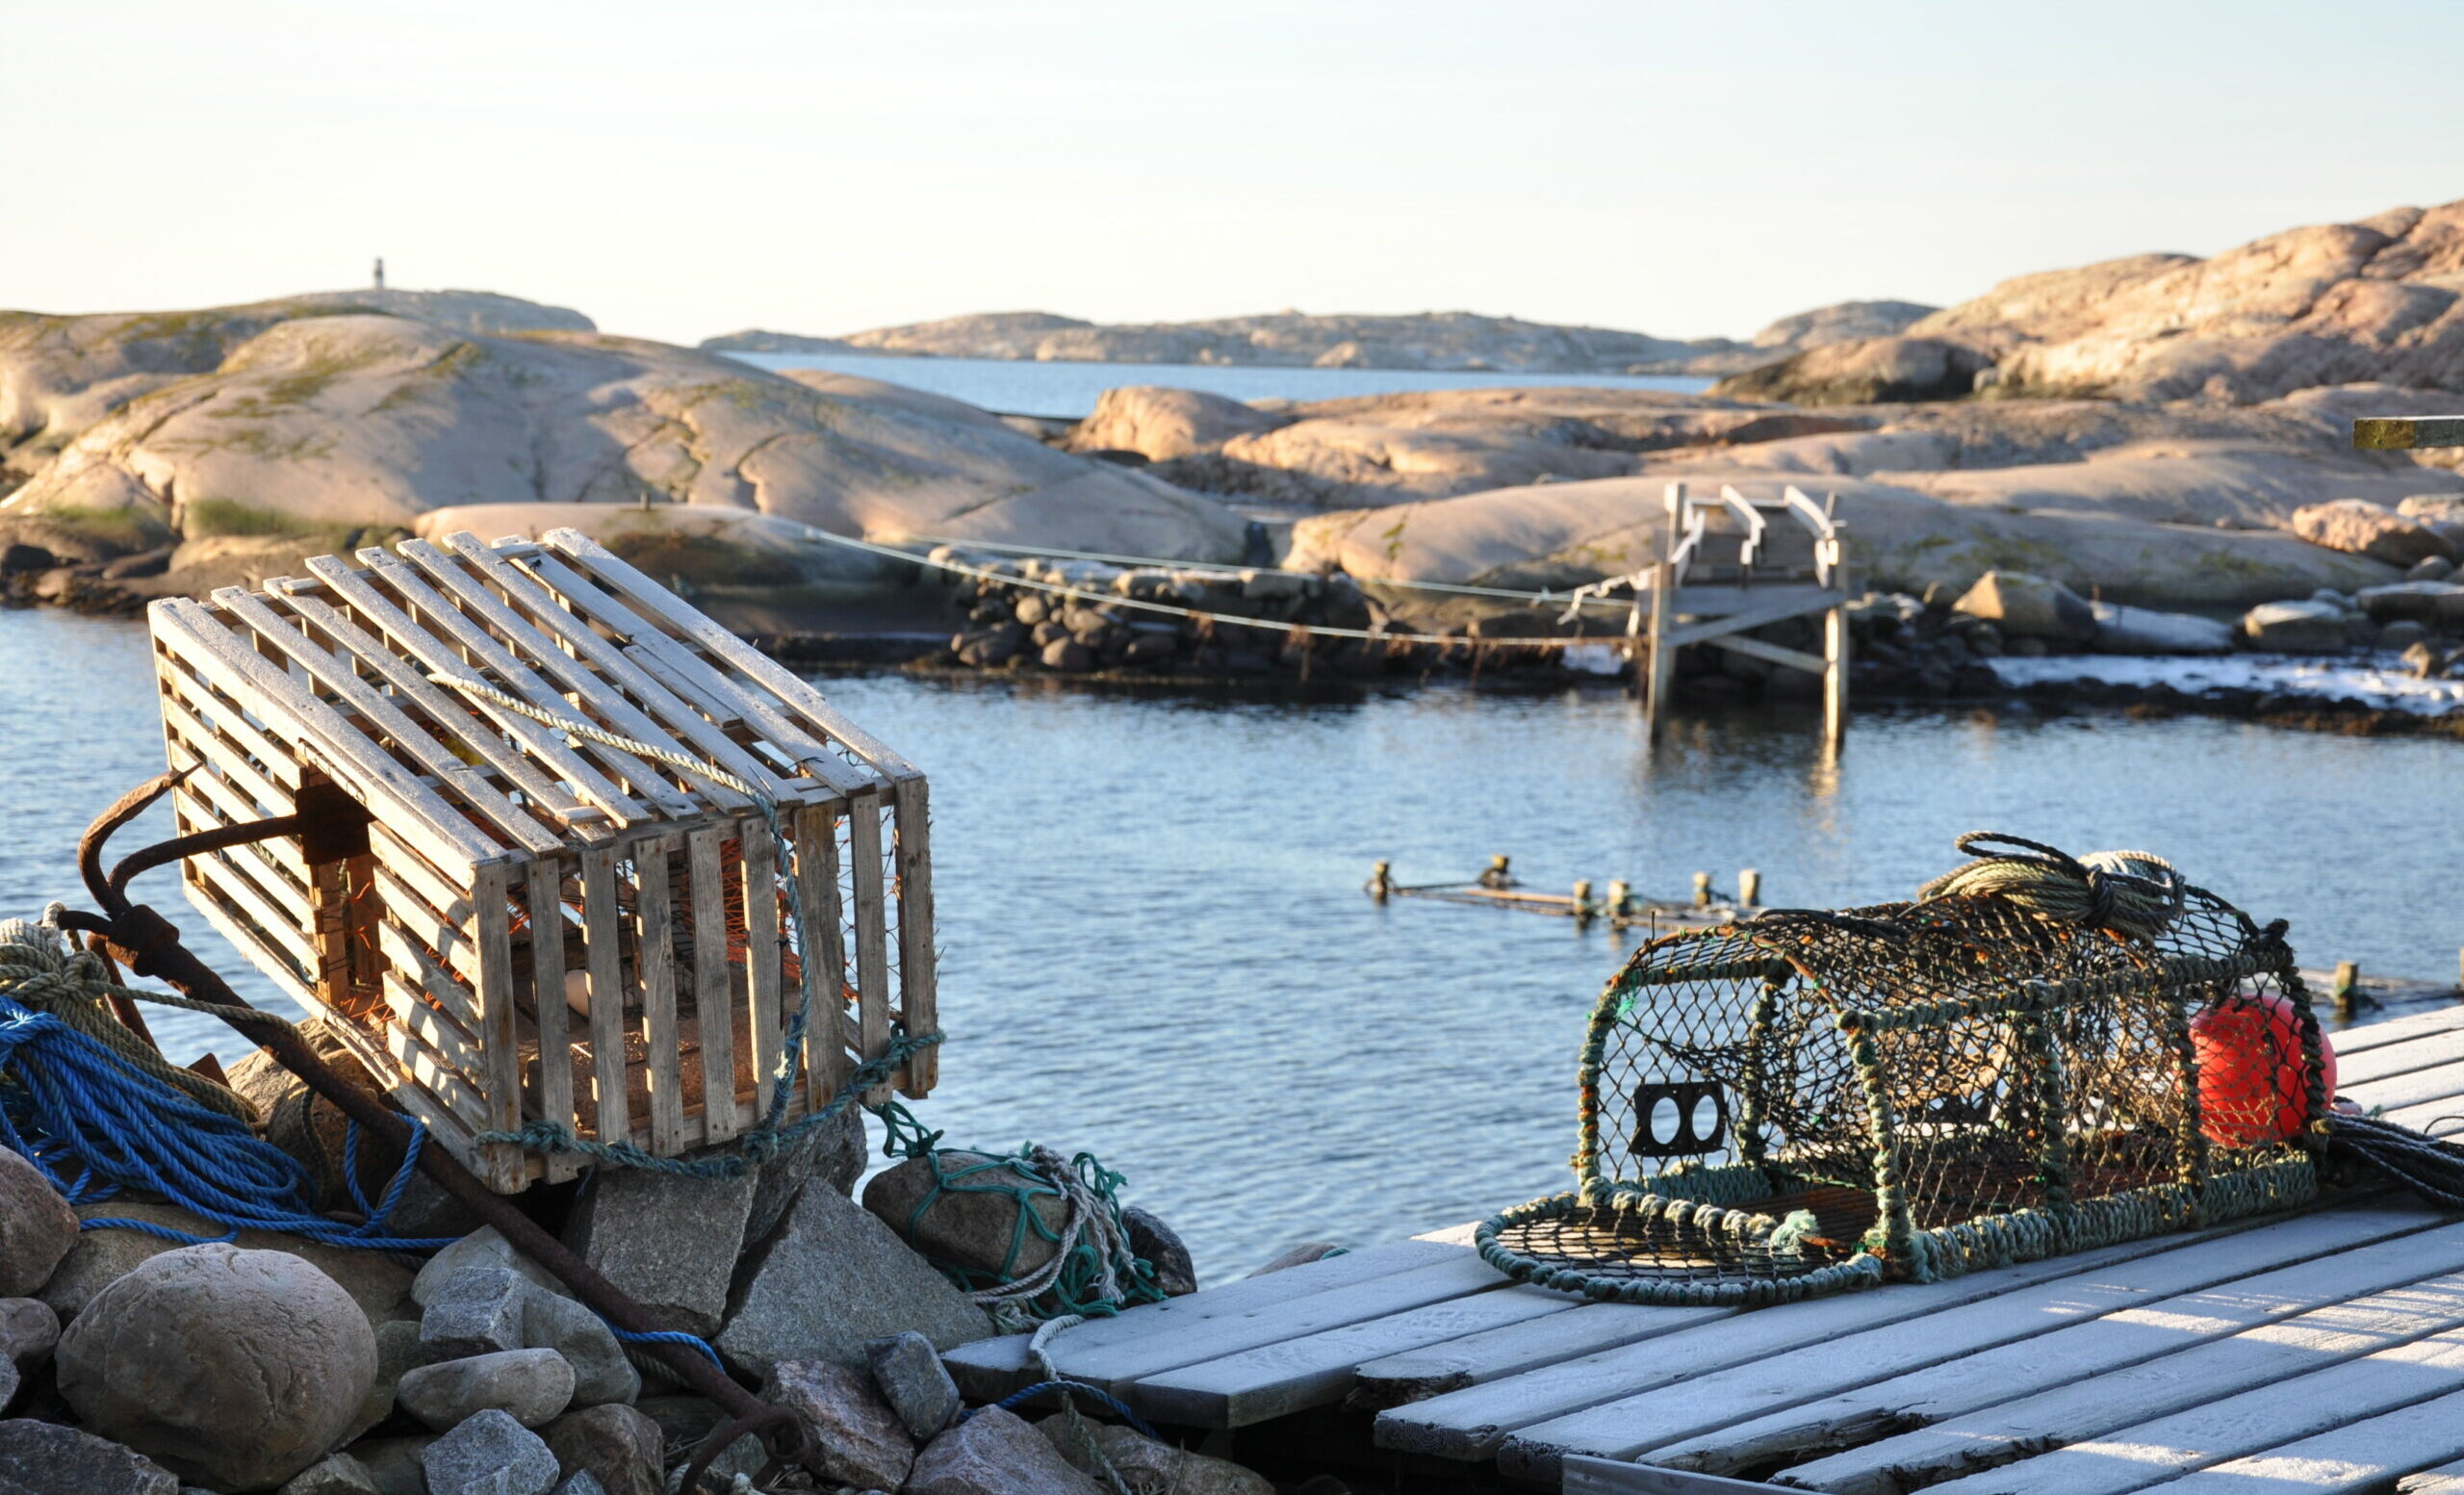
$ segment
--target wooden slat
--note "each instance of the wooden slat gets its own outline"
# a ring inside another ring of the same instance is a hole
[[[321,997],[298,976],[295,975],[274,948],[234,917],[227,906],[194,884],[192,879],[183,878],[183,889],[190,902],[211,926],[244,955],[279,990],[312,1014],[322,1010]]]
[[[590,847],[579,851],[591,1039],[593,1053],[597,1140],[611,1143],[626,1138],[632,1128],[626,1085],[624,989],[619,942],[619,909],[614,872],[615,851],[605,847]]]
[[[478,954],[472,942],[473,905],[466,899],[455,902],[449,911],[438,911],[398,876],[395,867],[382,861],[373,862],[372,883],[390,922],[379,927],[384,935],[392,935],[393,924],[441,956],[453,980],[475,987],[478,977]]]
[[[1567,1313],[1501,1327],[1363,1364],[1356,1375],[1351,1403],[1371,1410],[1401,1406],[1450,1392],[1619,1348],[1732,1315],[1739,1310],[1722,1307],[1691,1307],[1581,1302]]]
[[[2446,1065],[2464,1064],[2464,1031],[2451,1030],[2426,1034],[2413,1040],[2378,1045],[2351,1054],[2337,1050],[2339,1091],[2349,1092],[2361,1085]]]
[[[197,818],[200,826],[236,826],[293,812],[289,807],[267,811],[229,785],[182,739],[168,739],[166,748],[174,768],[202,763],[208,771],[190,774],[177,788],[185,812]],[[249,843],[248,852],[253,859],[288,873],[285,890],[304,896],[312,873],[295,837],[281,837]]]
[[[936,921],[929,845],[930,816],[927,783],[921,776],[901,780],[891,793],[895,816],[893,851],[897,887],[901,1014],[909,1035],[919,1036],[938,1031]],[[938,1048],[925,1048],[908,1061],[902,1094],[913,1099],[928,1095],[937,1081]]]
[[[359,554],[367,568],[362,574],[379,580],[452,643],[470,655],[472,663],[495,676],[503,688],[540,708],[567,716],[576,709],[562,693],[564,687],[549,683],[481,626],[491,621],[478,606],[468,616],[412,567],[372,549]],[[703,808],[643,760],[621,750],[584,739],[571,751],[581,758],[595,760],[633,788],[629,795],[601,778],[604,793],[627,801],[645,800],[664,813],[680,816],[698,813]],[[528,744],[552,729],[532,722],[536,732],[507,727]],[[568,777],[596,802],[602,802],[602,791],[569,770]],[[520,629],[519,620],[489,596],[484,600],[508,625]],[[629,822],[648,817],[637,809],[632,814],[610,809]],[[470,667],[456,661],[439,668],[458,674]],[[506,719],[530,720],[511,712]],[[550,760],[544,748],[533,749]]]
[[[383,732],[425,772],[450,787],[472,811],[487,816],[499,833],[533,855],[553,852],[561,841],[425,728],[419,725],[357,674],[349,662],[321,646],[257,597],[237,587],[215,590],[214,599],[253,629],[259,638],[283,652]],[[369,752],[378,751],[374,743],[363,740]]]
[[[449,874],[464,877],[500,851],[436,792],[371,745],[329,706],[309,694],[254,651],[243,648],[200,605],[175,598],[157,601],[148,610],[157,637],[176,646],[203,680],[233,695],[257,695],[296,721],[308,744],[326,760],[323,766],[377,816]]]
[[[2397,1488],[2400,1495],[2464,1495],[2464,1459],[2407,1476],[2399,1482]]]
[[[807,806],[794,815],[796,899],[806,945],[801,957],[817,978],[813,988],[819,1008],[808,1015],[805,1045],[809,1101],[816,1108],[839,1093],[851,1065],[838,1021],[846,970],[838,868],[837,813],[832,806]]]
[[[474,892],[478,976],[476,987],[478,1032],[485,1059],[484,1081],[489,1130],[512,1131],[522,1126],[521,1058],[518,1046],[510,929],[510,873],[500,863],[478,867]],[[520,1187],[522,1169],[517,1149],[510,1144],[491,1145],[493,1185],[500,1189]]]
[[[2228,1322],[2224,1337],[2195,1338],[2205,1320],[2193,1316],[2179,1351],[2012,1400],[1798,1466],[1787,1478],[1846,1495],[1883,1495],[1912,1479],[1927,1482],[2028,1459],[2044,1449],[2092,1440],[2148,1419],[2187,1412],[2249,1389],[2266,1387],[2329,1363],[2409,1343],[2436,1331],[2464,1331],[2464,1270],[2402,1283],[2246,1326]],[[2326,1288],[2330,1295],[2370,1288],[2373,1276],[2357,1271],[2351,1282]],[[2451,1240],[2427,1261],[2453,1260]]]
[[[2171,1486],[2182,1495],[2378,1495],[2397,1478],[2464,1454],[2464,1392],[2456,1392],[2387,1412],[2204,1469]]]
[[[2143,1240],[1926,1283],[1894,1284],[1883,1290],[1821,1298],[1787,1305],[1787,1312],[1754,1312],[1458,1391],[1379,1414],[1375,1434],[1377,1446],[1471,1461],[1494,1457],[1511,1432],[1695,1375],[1765,1358],[1863,1330],[1910,1321],[2156,1252],[2202,1245],[2222,1230]]]
[[[2464,1062],[2411,1070],[2340,1090],[2340,1097],[2372,1109],[2392,1109],[2464,1095]]]
[[[650,813],[566,743],[562,735],[530,718],[456,691],[453,696],[520,743],[526,753],[572,786],[581,799],[606,812],[617,825],[637,823]],[[467,672],[467,661],[372,585],[368,572],[353,569],[333,556],[309,559],[306,567],[371,626],[427,671],[459,675]],[[602,833],[602,828],[585,822],[571,828],[585,839]],[[395,564],[393,580],[408,580],[407,568]],[[507,674],[505,687],[524,693]]]
[[[445,547],[475,569],[484,580],[502,590],[537,631],[543,629],[554,638],[534,650],[552,669],[588,675],[578,662],[567,665],[558,642],[572,650],[574,658],[597,669],[590,703],[612,715],[626,710],[637,721],[631,731],[643,740],[708,760],[782,801],[794,800],[810,787],[783,778],[624,657],[621,652],[564,607],[534,580],[495,555],[478,537],[466,531],[447,536]],[[430,572],[465,597],[480,590],[475,581],[441,565]],[[701,791],[725,808],[742,804],[744,797],[706,782]],[[414,540],[399,547],[416,564],[430,547]],[[630,705],[616,693],[619,688],[633,699]]]
[[[558,861],[540,859],[526,867],[526,902],[530,933],[532,1002],[538,1039],[538,1104],[541,1117],[572,1130],[578,1128],[571,1056],[570,1018],[565,990],[565,927],[561,899],[562,866]],[[578,1175],[582,1165],[578,1157],[559,1154],[546,1160],[546,1176],[551,1183]]]
[[[697,647],[753,681],[832,739],[844,745],[876,770],[892,779],[921,777],[912,764],[843,715],[806,682],[689,606],[588,536],[569,528],[549,530],[542,541],[635,606],[668,624]]]
[[[404,1024],[387,1023],[378,1041],[394,1062],[391,1068],[402,1073],[448,1111],[466,1120],[466,1130],[475,1133],[481,1128],[467,1124],[486,1113],[486,1100],[442,1054],[426,1045]],[[488,1156],[497,1149],[476,1147],[466,1140],[463,1154],[466,1164],[493,1188],[499,1187]],[[400,1087],[390,1087],[397,1099],[403,1098]],[[385,1073],[387,1067],[377,1067],[371,1072]]]
[[[1565,1295],[1527,1285],[1508,1285],[1385,1317],[1262,1346],[1223,1357],[1142,1378],[1136,1388],[1141,1407],[1152,1418],[1203,1428],[1241,1428],[1341,1401],[1353,1384],[1355,1369],[1366,1361],[1490,1329],[1573,1311],[1579,1302]]]
[[[1337,1292],[1470,1255],[1464,1249],[1407,1240],[1329,1257],[1273,1274],[1245,1278],[1192,1295],[1130,1308],[1111,1318],[1091,1320],[1056,1334],[1054,1344],[1065,1337],[1088,1354],[1131,1348],[1152,1339],[1171,1339],[1184,1331],[1271,1310],[1301,1300]],[[961,1346],[944,1353],[944,1362],[971,1400],[996,1400],[1042,1378],[1026,1360],[1026,1336],[1005,1336]]]
[[[156,655],[158,680],[166,685],[166,699],[175,698],[192,718],[207,725],[207,730],[218,735],[272,780],[287,797],[299,783],[300,767],[293,755],[283,750],[244,719],[244,712],[193,675],[179,656],[159,646]]]
[[[241,913],[261,924],[274,945],[288,954],[298,971],[311,976],[320,967],[316,952],[309,941],[310,915],[304,901],[295,908],[274,903],[258,881],[235,864],[229,852],[218,852],[186,858],[183,862],[191,876],[207,882],[217,895],[229,901]]]
[[[1066,1330],[1048,1343],[1047,1350],[1062,1378],[1089,1381],[1139,1405],[1138,1384],[1144,1378],[1253,1349],[1491,1290],[1505,1279],[1471,1252],[1453,1249],[1453,1257],[1332,1292],[1321,1293],[1247,1312],[1182,1324],[1176,1331],[1111,1345],[1074,1343]]]
[[[672,834],[635,841],[630,849],[638,880],[636,949],[647,1056],[648,1107],[652,1152],[670,1157],[683,1149],[684,1113],[673,942],[676,926],[668,865],[669,855],[681,847],[680,838]]]
[[[2316,1370],[2317,1356],[2293,1356],[2298,1363],[2269,1382],[2167,1416],[2140,1420],[2006,1468],[1990,1470],[1932,1487],[1945,1495],[2121,1495],[2225,1462],[2257,1455],[2436,1398],[2433,1415],[2452,1422],[2454,1402],[2464,1405],[2464,1328],[2451,1328],[2425,1338],[2413,1338]],[[2451,1456],[2450,1446],[2424,1445],[2424,1465]]]
[[[850,762],[795,725],[790,716],[747,683],[713,667],[638,610],[630,608],[572,567],[552,556],[542,555],[522,565],[574,604],[583,616],[603,621],[632,638],[625,652],[648,672],[718,721],[735,715],[841,796],[873,786],[874,775]]]
[[[254,801],[263,814],[286,814],[295,810],[295,799],[291,789],[271,777],[236,740],[226,736],[191,709],[180,696],[167,691],[159,699],[167,723],[198,760],[209,762],[233,788]]]
[[[1967,1360],[1994,1348],[2031,1342],[2056,1329],[2323,1256],[2334,1260],[2359,1226],[2340,1216],[2323,1215],[2282,1222],[2191,1250],[2165,1251],[1930,1315],[1918,1333],[1897,1325],[1820,1341],[1818,1358],[1800,1353],[1785,1356],[1786,1375],[1769,1360],[1703,1373],[1522,1429],[1500,1450],[1500,1469],[1510,1478],[1553,1480],[1561,1455],[1570,1452],[1667,1463],[1659,1448],[1769,1412],[1886,1379]],[[2404,1215],[2380,1229],[2401,1231],[2428,1224],[2417,1215]]]
[[[478,997],[397,928],[392,920],[379,918],[374,935],[380,953],[401,977],[455,1021],[475,1043],[485,1026]],[[484,1079],[484,1070],[474,1070],[475,1084]],[[494,1125],[475,1117],[474,1125]]]
[[[2328,1037],[2341,1059],[2385,1045],[2464,1029],[2464,1002],[2332,1032]]]
[[[2130,1307],[2037,1337],[1905,1375],[1870,1377],[1853,1390],[1795,1404],[1777,1411],[1646,1449],[1636,1456],[1654,1463],[1723,1473],[1888,1436],[2102,1376],[2374,1290],[2399,1286],[2444,1269],[2464,1268],[2464,1232],[2429,1230],[2445,1217],[2420,1206],[2393,1203],[2373,1209],[2316,1214],[2239,1239],[2283,1251],[2330,1231],[2343,1241],[2333,1253],[2274,1268],[2198,1291]]]
[[[386,1008],[436,1054],[469,1080],[484,1076],[487,1063],[470,1035],[455,1020],[423,995],[400,970],[388,968],[380,974],[380,993]]]
[[[853,878],[853,914],[859,1028],[863,1057],[870,1059],[886,1051],[891,1032],[886,942],[889,906],[884,884],[884,849],[880,821],[887,801],[881,797],[863,796],[852,801],[848,816],[850,835],[848,857]],[[887,1099],[887,1085],[868,1092],[868,1104]]]
[[[609,834],[597,815],[578,815],[586,802],[549,778],[526,752],[506,745],[497,724],[500,719],[477,711],[484,703],[455,692],[450,695],[328,603],[305,593],[304,584],[287,577],[269,583],[269,593],[288,606],[300,619],[328,635],[352,658],[418,706],[433,724],[504,776],[569,833]]]
[[[728,962],[721,829],[711,827],[690,832],[686,838],[690,890],[695,925],[694,964],[699,1032],[704,1070],[704,1121],[710,1142],[730,1140],[742,1129],[734,1078],[733,1020],[734,988]]]
[[[747,936],[746,954],[750,1005],[751,1070],[756,1091],[754,1102],[756,1117],[767,1115],[774,1079],[783,1061],[782,1037],[782,991],[776,842],[760,819],[748,817],[739,824]]]

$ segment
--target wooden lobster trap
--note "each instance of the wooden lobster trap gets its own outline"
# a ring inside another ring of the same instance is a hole
[[[279,986],[321,1016],[405,1109],[500,1192],[575,1173],[581,1157],[478,1139],[544,1121],[585,1140],[672,1156],[741,1136],[769,1114],[774,1076],[803,1061],[783,1121],[805,1115],[834,1096],[856,1066],[937,1026],[926,779],[803,682],[577,530],[487,544],[469,534],[306,562],[310,577],[152,605],[150,623],[181,835],[297,814],[302,834],[189,857],[184,881],[194,906]],[[937,1078],[930,1048],[910,1055],[887,1085],[921,1097]],[[526,714],[509,702],[622,739],[617,746]],[[800,1056],[784,1049],[799,1010],[807,1012]]]

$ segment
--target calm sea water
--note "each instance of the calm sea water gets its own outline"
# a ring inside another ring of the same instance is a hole
[[[2451,880],[2464,750],[2444,741],[2348,739],[2199,718],[2155,722],[1936,713],[1863,716],[1836,766],[1825,768],[1805,719],[1732,716],[1694,720],[1648,755],[1631,704],[1612,691],[1511,698],[1438,688],[1336,704],[1261,704],[871,676],[824,681],[825,690],[932,773],[947,1047],[942,1090],[921,1112],[955,1142],[1006,1148],[1029,1140],[1095,1151],[1190,1239],[1206,1276],[1243,1271],[1299,1238],[1366,1243],[1461,1222],[1562,1186],[1574,1136],[1574,1063],[1589,1003],[1628,943],[1553,919],[1409,901],[1376,907],[1358,889],[1377,858],[1407,882],[1468,876],[1495,852],[1545,889],[1626,876],[1654,896],[1681,896],[1698,867],[1731,888],[1736,867],[1760,868],[1773,902],[1826,906],[1898,897],[1955,862],[1953,835],[1990,826],[2073,847],[2148,847],[2264,917],[2287,916],[2304,962],[2426,975],[2452,971],[2464,910]],[[162,765],[142,626],[39,611],[0,611],[0,914],[34,915],[49,898],[74,898],[73,839],[93,812]],[[284,1005],[182,902],[167,870],[139,884],[252,999]],[[242,1047],[219,1024],[171,1012],[155,1019],[175,1058]]]
[[[1195,365],[1056,362],[873,355],[732,354],[764,369],[817,368],[890,382],[964,400],[998,412],[1072,419],[1089,415],[1102,390],[1128,385],[1158,385],[1199,390],[1244,400],[1273,398],[1313,400],[1399,392],[1503,387],[1598,387],[1700,393],[1714,381],[1693,376],[1471,373]]]

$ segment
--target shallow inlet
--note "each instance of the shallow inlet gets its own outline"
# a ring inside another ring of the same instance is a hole
[[[1697,868],[1727,889],[1750,865],[1773,903],[1826,906],[1896,898],[1953,863],[1956,833],[1996,827],[2082,850],[2134,845],[2174,857],[2192,878],[2265,917],[2286,916],[2305,966],[2358,959],[2366,972],[2451,975],[2464,918],[2451,877],[2464,749],[2442,740],[2344,738],[2212,719],[2043,718],[1958,709],[1861,714],[1837,767],[1824,770],[1803,715],[1687,717],[1651,761],[1632,703],[1612,687],[1531,697],[1435,688],[1311,705],[1094,694],[1000,682],[923,682],[883,674],[834,679],[824,686],[933,773],[945,1016],[953,1040],[927,1121],[958,1143],[1007,1148],[1029,1139],[1094,1150],[1191,1241],[1205,1280],[1246,1270],[1295,1239],[1376,1242],[1476,1217],[1562,1186],[1575,1129],[1573,1070],[1589,1003],[1632,941],[1561,921],[1407,901],[1377,907],[1358,890],[1373,861],[1389,859],[1401,882],[1470,876],[1500,851],[1537,889],[1628,877],[1645,896],[1682,897]],[[29,916],[75,891],[73,842],[93,812],[163,764],[142,626],[44,610],[0,611],[0,916]],[[140,885],[253,1000],[281,1003],[155,873]],[[153,1016],[175,1058],[242,1045],[219,1024],[168,1012]]]

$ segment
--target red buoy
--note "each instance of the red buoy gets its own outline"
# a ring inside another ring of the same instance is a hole
[[[2280,994],[2236,993],[2196,1014],[2190,1024],[2197,1070],[2203,1133],[2212,1144],[2225,1147],[2244,1147],[2294,1138],[2305,1123],[2307,1105],[2300,1018],[2293,1004]],[[2333,1049],[2322,1032],[2320,1045],[2325,1098],[2333,1102],[2337,1072]]]

